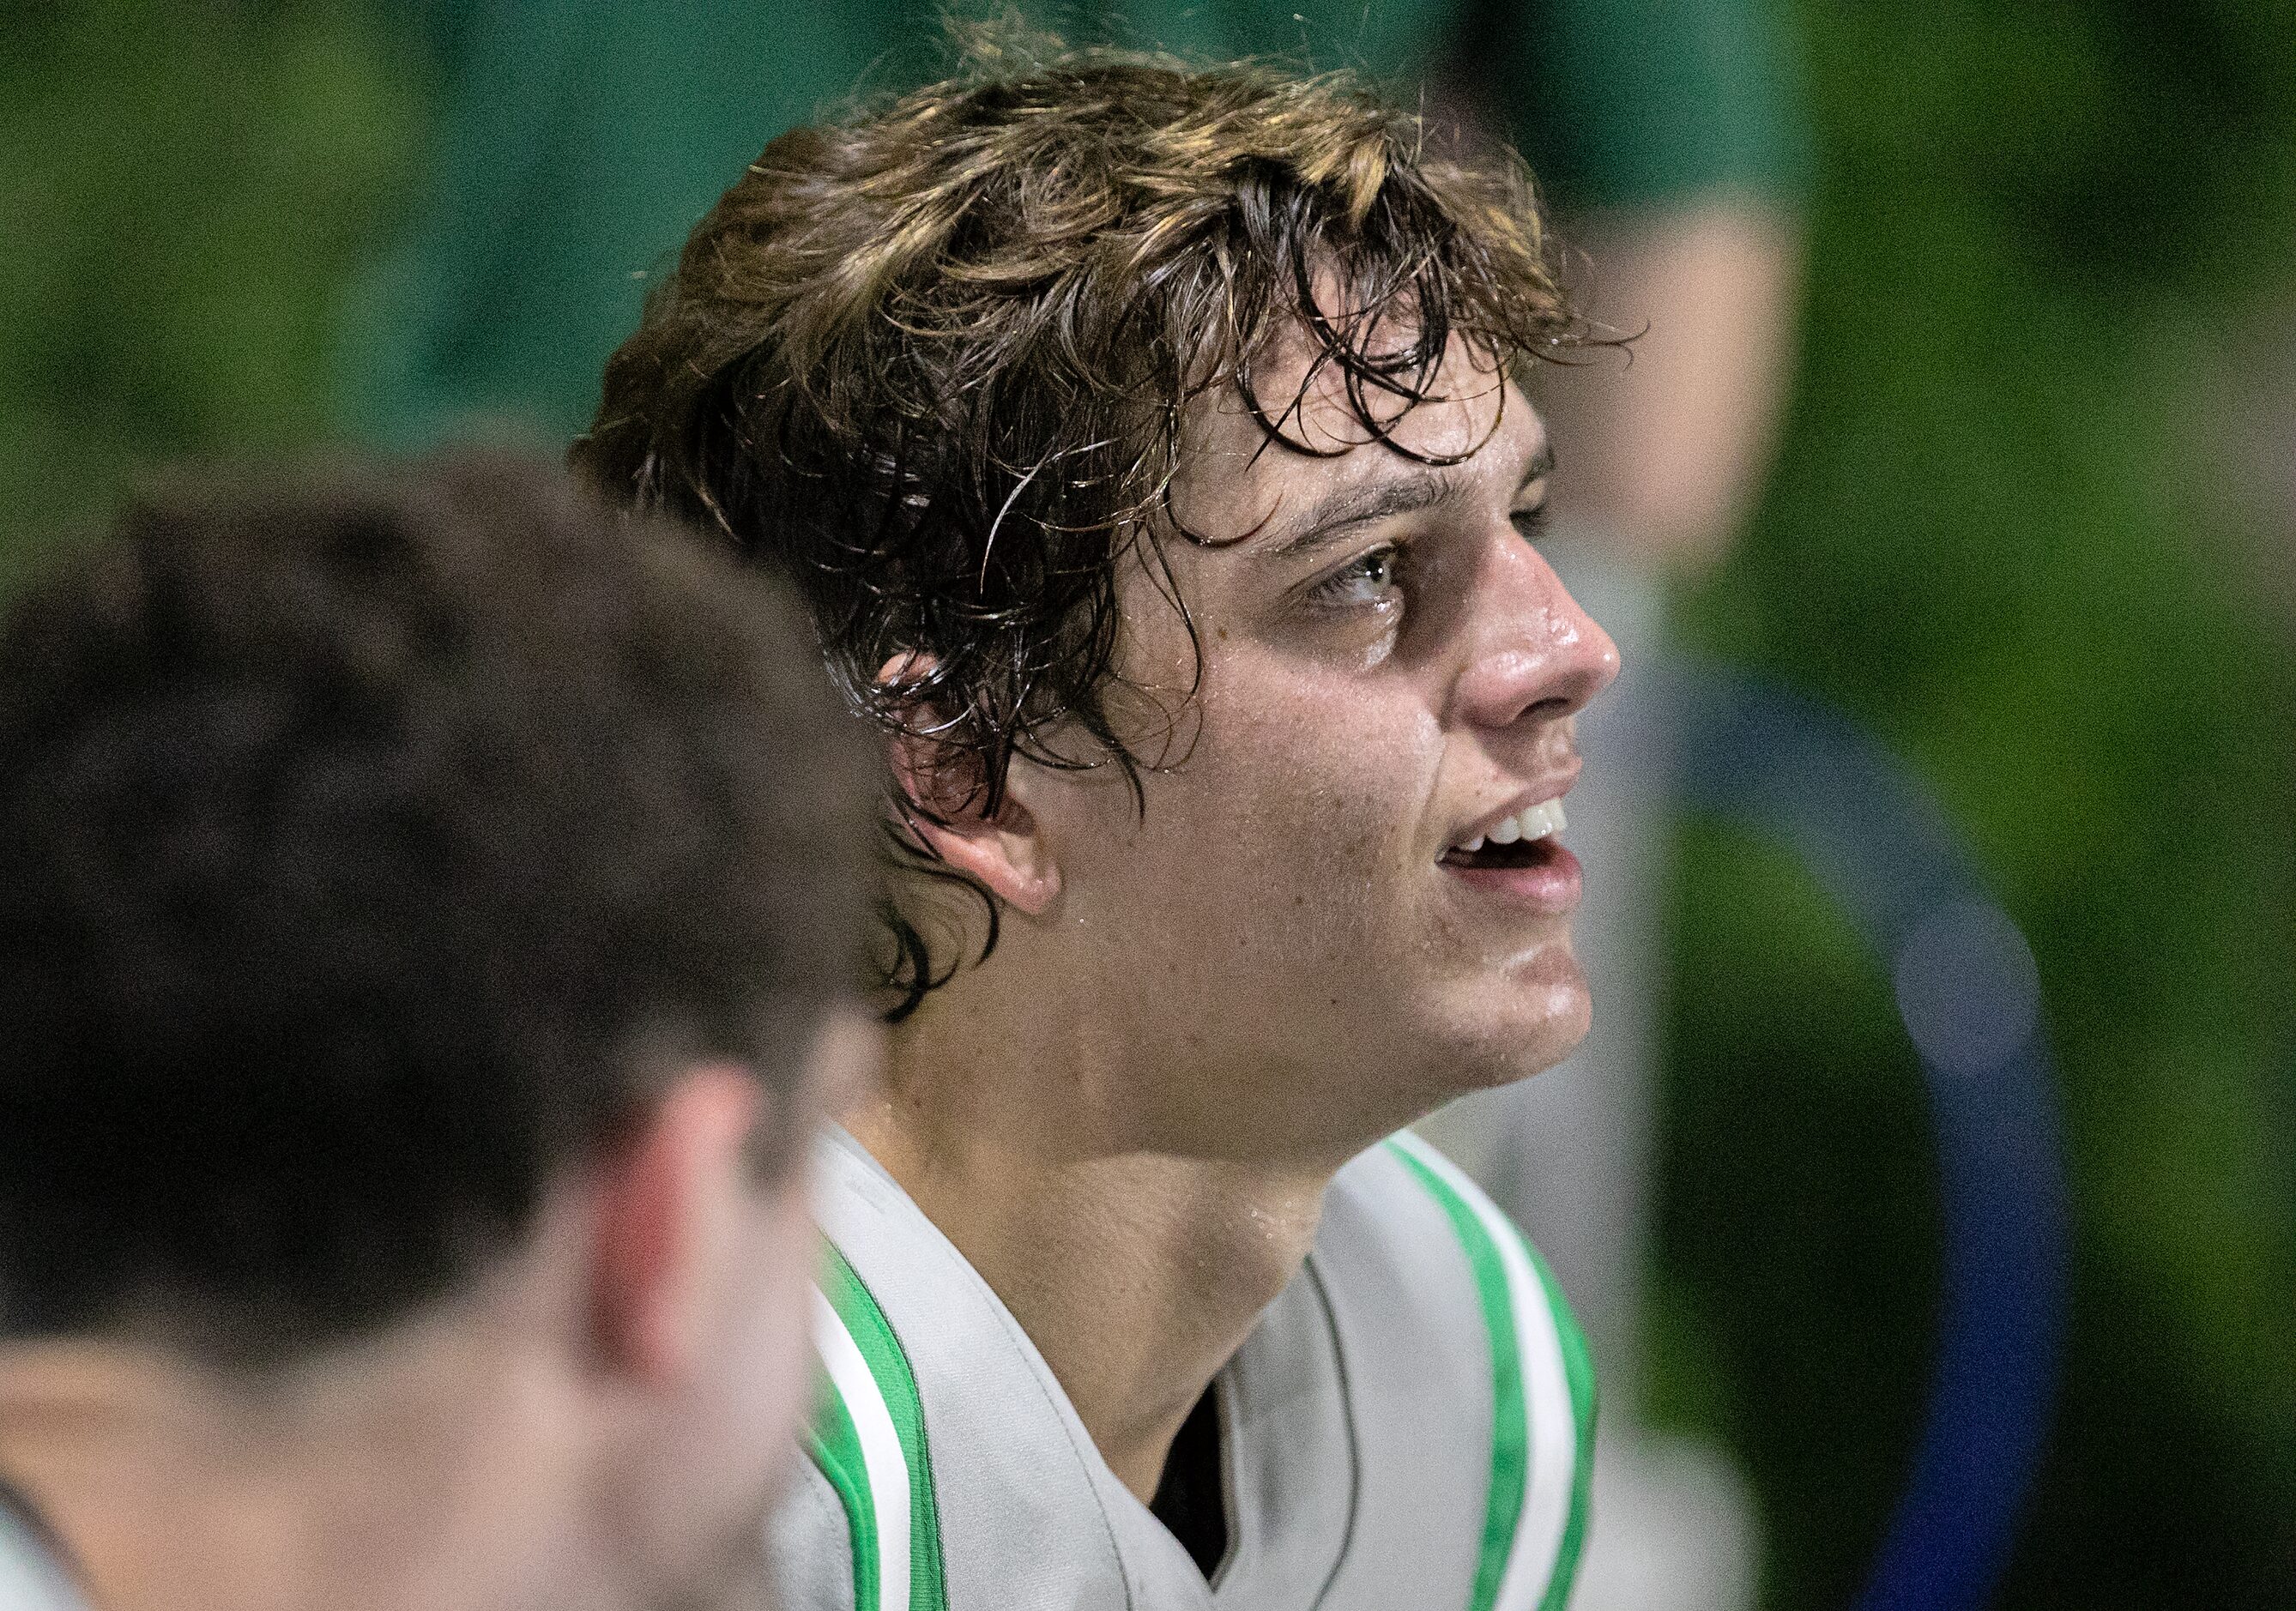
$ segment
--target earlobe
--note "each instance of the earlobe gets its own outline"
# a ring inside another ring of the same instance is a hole
[[[972,814],[939,822],[918,813],[911,813],[911,830],[946,864],[973,878],[1002,901],[1029,916],[1043,916],[1060,893],[1060,869],[1047,854],[1032,814],[1007,795],[994,818]]]

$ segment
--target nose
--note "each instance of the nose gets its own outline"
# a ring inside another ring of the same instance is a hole
[[[1543,556],[1510,530],[1483,568],[1472,611],[1468,657],[1455,689],[1457,717],[1469,724],[1491,730],[1560,721],[1580,711],[1618,676],[1620,655],[1610,636],[1577,602]]]

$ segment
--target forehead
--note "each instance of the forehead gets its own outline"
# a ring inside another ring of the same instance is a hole
[[[1363,380],[1352,388],[1339,364],[1319,358],[1311,339],[1300,331],[1272,346],[1252,370],[1258,411],[1233,387],[1220,387],[1195,399],[1185,421],[1173,490],[1175,510],[1190,530],[1214,541],[1240,536],[1259,526],[1281,526],[1304,501],[1392,479],[1439,476],[1464,491],[1487,483],[1499,499],[1509,499],[1545,445],[1544,430],[1529,404],[1499,364],[1455,334],[1423,400],[1413,403]],[[1288,440],[1271,440],[1270,423]]]

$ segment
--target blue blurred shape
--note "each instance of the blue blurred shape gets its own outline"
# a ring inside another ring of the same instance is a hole
[[[1672,689],[1684,740],[1679,787],[1689,807],[1735,821],[1792,850],[1887,964],[1902,1018],[1923,1063],[1936,1146],[1945,1231],[1944,1307],[1921,1438],[1911,1473],[1857,1603],[1859,1611],[1972,1611],[1986,1602],[1999,1574],[2039,1460],[2052,1408],[2067,1291],[2067,1198],[2054,1081],[2033,957],[2016,925],[1986,892],[1943,813],[1909,770],[1844,717],[1808,696],[1740,674],[1697,666],[1677,673]]]
[[[1967,900],[1939,907],[1923,919],[1896,953],[1893,984],[1903,1022],[1923,1059],[1942,1074],[1969,1077],[1988,1075],[2021,1053],[2040,1031],[2038,970],[2021,935],[2005,913],[1987,900]]]

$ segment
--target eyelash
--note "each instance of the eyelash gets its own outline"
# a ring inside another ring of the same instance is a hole
[[[1386,567],[1386,586],[1395,585],[1406,556],[1402,547],[1390,544],[1367,552],[1312,588],[1309,601],[1324,608],[1344,609],[1362,606],[1369,601],[1349,601],[1341,596],[1353,582],[1373,580],[1367,568],[1381,562]],[[1509,519],[1522,539],[1535,544],[1546,533],[1549,524],[1549,506],[1543,503],[1536,508],[1511,512]]]
[[[1363,580],[1385,589],[1395,586],[1403,560],[1403,551],[1396,544],[1387,544],[1367,552],[1315,586],[1309,593],[1310,601],[1323,608],[1340,609],[1365,607],[1374,601],[1344,597],[1350,585]],[[1384,565],[1385,580],[1374,580],[1368,568],[1376,564]]]

